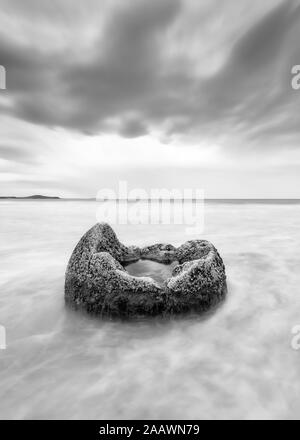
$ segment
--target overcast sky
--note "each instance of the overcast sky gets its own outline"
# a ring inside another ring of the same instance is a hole
[[[22,195],[37,194],[94,197],[100,188],[116,186],[119,180],[127,180],[130,187],[153,188],[203,188],[207,197],[300,197],[300,92],[291,88],[291,67],[300,63],[300,2],[296,0],[192,0],[76,0],[0,0],[0,64],[7,69],[7,90],[0,90],[0,195]]]

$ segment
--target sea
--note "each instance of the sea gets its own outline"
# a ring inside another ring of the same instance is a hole
[[[300,202],[293,200],[211,200],[204,203],[203,228],[188,234],[185,224],[111,224],[123,244],[143,246],[158,242],[169,243],[177,246],[190,239],[199,238],[209,240],[216,246],[226,265],[228,292],[225,300],[206,314],[126,321],[92,317],[66,307],[64,300],[64,276],[69,257],[82,235],[99,220],[99,202],[91,200],[1,200],[0,208],[0,419],[287,419],[300,419]],[[154,265],[140,268],[138,275],[168,276]]]

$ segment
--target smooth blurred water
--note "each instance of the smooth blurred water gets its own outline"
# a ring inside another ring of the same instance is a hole
[[[97,202],[85,201],[16,201],[0,201],[0,323],[7,328],[7,350],[0,350],[0,418],[52,419],[59,418],[181,418],[300,418],[300,352],[291,349],[292,327],[300,323],[300,253],[299,249],[300,227],[300,205],[291,203],[208,203],[205,209],[205,230],[201,237],[212,241],[224,259],[227,271],[229,292],[225,302],[215,311],[204,316],[163,321],[158,319],[135,322],[101,321],[66,309],[63,292],[65,267],[72,250],[84,232],[96,222]],[[126,244],[146,245],[161,241],[177,245],[193,237],[185,235],[185,225],[123,226],[114,227],[120,239]]]

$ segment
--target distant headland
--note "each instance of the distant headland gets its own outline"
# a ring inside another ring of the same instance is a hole
[[[60,199],[60,197],[56,196],[52,196],[36,195],[33,195],[29,196],[22,197],[16,196],[0,196],[0,199]]]

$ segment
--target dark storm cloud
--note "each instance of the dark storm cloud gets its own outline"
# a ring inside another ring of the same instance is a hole
[[[76,109],[84,106],[85,112],[76,111],[69,121],[73,127],[92,125],[104,129],[110,118],[120,118],[122,127],[131,124],[126,128],[120,130],[134,132],[133,121],[127,122],[128,113],[133,112],[141,114],[143,110],[147,113],[152,101],[159,99],[159,95],[161,67],[164,62],[161,52],[162,40],[167,29],[172,23],[180,9],[180,3],[176,0],[158,2],[136,2],[134,7],[122,8],[116,12],[106,25],[104,34],[99,41],[99,54],[88,63],[76,66],[72,65],[63,73],[63,79],[67,86],[67,94]],[[138,133],[147,131],[139,128]],[[138,126],[145,125],[140,121]],[[149,122],[146,115],[145,123]]]
[[[176,107],[182,109],[184,118],[171,126],[170,132],[194,132],[198,128],[200,132],[215,136],[220,132],[232,136],[237,135],[242,142],[241,136],[250,141],[257,142],[263,148],[266,142],[277,147],[278,139],[273,137],[278,132],[288,131],[290,136],[293,132],[299,136],[299,129],[294,117],[300,112],[300,96],[291,87],[291,66],[297,63],[300,58],[300,51],[296,42],[300,37],[300,7],[294,2],[284,2],[264,16],[253,26],[242,34],[231,50],[230,56],[219,71],[205,80],[193,82],[192,96],[187,95],[183,105],[177,102]]]
[[[146,134],[147,134],[147,129],[143,121],[142,121],[138,119],[130,119],[128,120],[124,120],[123,125],[120,127],[119,132],[123,137],[128,138],[132,138],[142,136]]]
[[[175,0],[165,0],[154,4],[147,2],[135,2],[134,7],[119,8],[106,22],[104,33],[98,40],[99,50],[92,59],[82,62],[79,54],[74,58],[67,53],[52,55],[43,52],[43,48],[38,50],[23,46],[2,37],[0,52],[0,60],[7,70],[9,93],[14,102],[13,112],[18,116],[33,122],[52,126],[56,125],[80,129],[86,131],[106,129],[108,118],[119,117],[121,130],[130,135],[139,134],[146,132],[143,121],[127,121],[129,111],[138,110],[145,106],[155,88],[160,68],[160,38],[179,10],[179,2]]]
[[[264,68],[268,63],[277,58],[283,48],[284,39],[294,23],[299,19],[300,8],[294,4],[289,2],[284,2],[264,17],[246,33],[242,39],[237,44],[233,56],[233,63],[237,63],[243,66],[248,71],[257,71],[257,69]]]
[[[205,118],[209,120],[219,120],[235,128],[240,127],[253,137],[259,134],[271,137],[279,123],[280,130],[292,130],[297,129],[293,117],[300,108],[299,94],[292,90],[290,83],[291,76],[290,74],[291,66],[300,60],[300,51],[295,43],[300,38],[300,6],[293,2],[285,2],[274,9],[244,34],[235,45],[229,58],[223,67],[218,73],[207,80],[205,84],[200,85],[200,94],[206,106]],[[273,120],[274,126],[270,126]]]
[[[165,134],[217,136],[220,132],[236,134],[253,142],[260,141],[275,144],[273,132],[283,129],[296,136],[298,129],[293,115],[299,111],[299,95],[290,88],[290,69],[293,64],[300,64],[300,52],[297,48],[300,35],[299,21],[300,11],[298,1],[284,1],[262,16],[247,29],[241,31],[228,56],[216,72],[204,77],[193,68],[202,61],[196,57],[191,63],[190,46],[186,47],[186,58],[182,54],[176,60],[176,54],[170,55],[168,34],[181,19],[189,2],[174,0],[162,0],[158,2],[140,1],[127,2],[126,6],[118,4],[110,10],[89,50],[84,53],[77,52],[76,47],[71,50],[50,51],[48,47],[24,45],[8,36],[2,36],[0,51],[0,64],[6,65],[9,96],[13,99],[13,106],[6,111],[32,122],[49,126],[59,126],[80,130],[85,133],[117,132],[126,137],[138,137],[156,128]],[[39,9],[39,14],[44,20],[49,12],[48,7],[44,12],[34,3],[28,3],[28,8]],[[218,4],[212,1],[212,6],[218,15]],[[231,26],[229,12],[226,26]],[[70,9],[70,2],[63,3]],[[205,45],[205,41],[199,41],[199,45]]]

